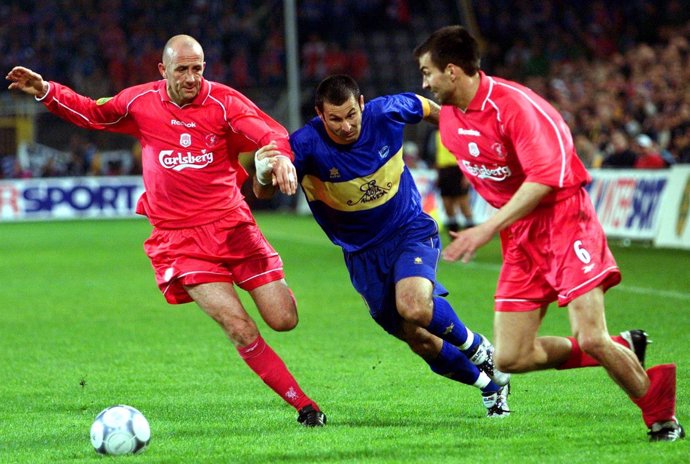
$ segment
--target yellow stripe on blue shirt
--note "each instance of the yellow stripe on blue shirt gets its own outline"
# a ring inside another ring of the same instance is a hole
[[[313,175],[306,174],[301,182],[308,201],[321,201],[331,208],[341,211],[360,211],[375,208],[385,203],[397,193],[404,166],[402,148],[386,163],[376,171],[366,176],[340,182],[330,182],[324,181]]]

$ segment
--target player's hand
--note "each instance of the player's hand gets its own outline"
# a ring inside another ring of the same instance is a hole
[[[255,159],[257,170],[257,177],[262,184],[267,184],[267,176],[270,171],[271,183],[274,187],[278,187],[282,193],[289,195],[295,194],[297,190],[297,179],[296,170],[290,159],[278,149],[274,141],[269,144],[262,147],[256,152]]]
[[[287,195],[294,195],[297,191],[297,179],[296,170],[291,160],[286,156],[282,155],[274,156],[274,160],[272,176],[272,181],[274,186],[278,186],[281,192]]]
[[[25,67],[17,66],[12,69],[6,76],[6,79],[13,82],[8,87],[9,90],[19,90],[36,97],[41,98],[47,93],[48,85],[43,79],[41,75]]]
[[[458,232],[450,232],[451,237],[453,237],[453,241],[443,250],[442,255],[443,259],[447,261],[455,261],[460,260],[464,263],[468,263],[474,257],[476,250],[490,241],[493,236],[493,230],[483,224]]]

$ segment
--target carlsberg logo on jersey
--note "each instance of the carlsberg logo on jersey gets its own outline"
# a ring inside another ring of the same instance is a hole
[[[490,179],[496,181],[502,181],[509,177],[512,174],[508,166],[500,166],[493,168],[488,168],[483,165],[474,165],[467,160],[463,160],[462,163],[469,173],[481,179]]]
[[[162,150],[159,154],[159,161],[162,166],[168,169],[172,169],[176,171],[180,171],[186,168],[201,169],[213,162],[213,152],[207,152],[203,149],[201,154],[194,154],[190,152],[183,153],[172,150]]]

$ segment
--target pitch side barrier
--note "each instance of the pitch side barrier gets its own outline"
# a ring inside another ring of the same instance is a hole
[[[144,191],[142,179],[137,176],[115,176],[111,177],[94,177],[50,178],[0,181],[0,222],[35,220],[50,220],[96,218],[115,218],[134,217],[137,200]]]
[[[667,170],[591,170],[593,181],[587,188],[607,236],[614,238],[651,241],[655,246],[690,249],[690,165],[679,165]],[[140,176],[53,178],[0,181],[0,222],[40,220],[135,217],[136,202],[145,189]],[[442,225],[446,219],[436,187],[436,171],[427,169],[413,169],[412,173],[422,195],[424,209]],[[472,191],[472,202],[475,222],[482,222],[494,213],[494,209]],[[308,213],[309,209],[300,193],[297,212]]]
[[[690,165],[680,165],[666,170],[611,170],[603,169],[590,171],[593,180],[587,187],[599,218],[608,237],[612,238],[649,241],[659,247],[690,249]],[[412,170],[423,199],[424,210],[429,213],[442,225],[446,219],[440,197],[435,187],[436,175],[435,170]],[[475,222],[483,222],[496,211],[489,205],[472,190],[471,199]]]

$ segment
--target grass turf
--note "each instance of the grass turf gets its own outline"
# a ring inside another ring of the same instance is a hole
[[[143,220],[122,220],[0,224],[0,376],[0,463],[102,462],[89,443],[88,430],[95,415],[106,406],[123,403],[137,407],[147,416],[153,432],[150,448],[142,455],[114,458],[128,463],[212,463],[221,462],[272,463],[334,462],[369,463],[427,462],[446,463],[494,460],[505,463],[688,462],[688,440],[671,444],[648,444],[639,411],[599,368],[515,375],[510,403],[513,413],[506,420],[486,421],[478,390],[436,376],[401,343],[386,334],[371,321],[358,294],[351,288],[339,249],[330,244],[311,218],[277,214],[258,214],[258,222],[284,261],[288,280],[298,300],[301,320],[297,330],[281,334],[267,330],[247,296],[242,296],[265,338],[281,355],[302,386],[328,414],[329,424],[325,429],[305,429],[295,422],[296,414],[247,369],[217,326],[193,305],[167,306],[157,289],[141,244],[151,229]],[[690,252],[612,245],[624,275],[624,283],[607,294],[607,314],[610,332],[645,327],[655,341],[648,351],[647,365],[675,361],[678,365],[678,417],[690,427],[688,330],[690,295]],[[439,274],[459,315],[471,329],[491,335],[493,292],[500,262],[498,243],[492,242],[468,265],[440,263]],[[569,334],[566,311],[552,307],[541,330],[545,334]]]

